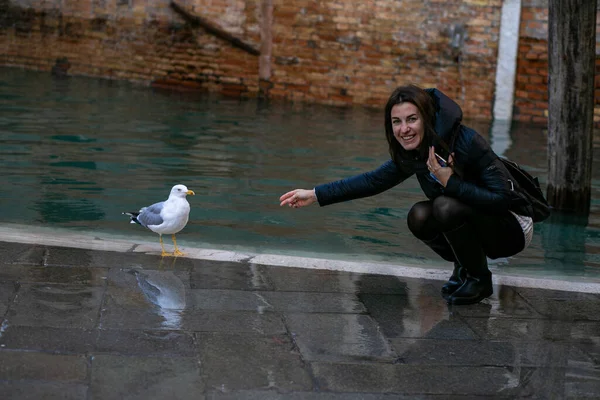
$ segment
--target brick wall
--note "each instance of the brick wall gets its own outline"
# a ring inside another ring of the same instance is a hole
[[[352,0],[273,0],[271,97],[336,105],[359,104],[381,108],[395,86],[407,83],[438,87],[457,100],[464,108],[466,117],[491,118],[499,28],[501,0],[367,0],[359,2]],[[254,96],[258,94],[258,58],[199,28],[191,28],[169,5],[167,0],[0,0],[0,64],[50,70],[58,57],[66,57],[70,63],[70,74],[126,79],[155,84],[224,92],[231,95]],[[258,48],[260,43],[261,0],[181,0],[183,4],[224,29]],[[452,28],[466,31],[466,39],[455,48],[450,45]]]
[[[546,124],[548,113],[548,73],[549,69],[548,62],[548,0],[523,0],[522,9],[517,65],[517,74],[516,78],[513,116],[514,120],[538,124]],[[600,41],[597,33],[596,64],[596,77],[595,86],[596,90],[594,120],[596,125],[600,127]],[[600,13],[596,19],[600,22]]]
[[[193,29],[174,13],[167,1],[110,0],[19,1],[33,8],[8,7],[3,21],[0,16],[0,64],[50,71],[57,58],[66,57],[70,64],[69,74],[131,80],[163,86],[176,86],[182,88],[212,90],[236,95],[256,92],[258,87],[256,76],[258,65],[257,57],[224,43],[213,35],[197,29]],[[250,12],[248,16],[240,18],[238,27],[228,26],[234,31],[238,31],[255,41],[258,35],[251,30],[257,26],[256,19],[246,2],[237,10],[242,14]],[[218,6],[212,12],[216,15],[230,9]],[[229,23],[225,18],[223,24]]]
[[[354,1],[311,1],[303,0],[286,6],[283,2],[276,4],[274,15],[275,26],[273,95],[306,99],[333,104],[357,103],[382,107],[394,86],[410,82],[425,86],[437,86],[462,104],[467,114],[473,116],[490,117],[494,89],[489,77],[494,75],[499,30],[500,2],[484,1],[370,1],[358,3]],[[465,26],[467,37],[461,52],[450,47],[449,30],[454,26]]]

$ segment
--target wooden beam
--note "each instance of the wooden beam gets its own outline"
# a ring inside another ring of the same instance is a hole
[[[263,80],[270,80],[271,76],[271,67],[272,43],[273,4],[273,0],[262,0],[261,5],[261,22],[260,24],[261,40],[259,72],[259,78]]]
[[[189,23],[195,26],[200,26],[210,33],[230,43],[234,46],[246,51],[247,52],[254,55],[260,55],[260,51],[250,44],[245,42],[226,31],[217,25],[202,17],[196,14],[191,10],[180,4],[176,0],[171,0],[170,6],[177,12]]]
[[[273,0],[262,0],[261,5],[261,20],[260,24],[261,40],[259,63],[259,96],[262,98],[268,98],[270,89],[272,86],[271,82],[272,66],[271,62],[273,42],[272,24],[273,22]]]
[[[549,0],[549,18],[548,53],[549,57],[548,160],[549,169],[548,173],[547,196],[550,205],[559,210],[571,211],[577,213],[588,213],[590,208],[591,194],[594,93],[597,0]]]

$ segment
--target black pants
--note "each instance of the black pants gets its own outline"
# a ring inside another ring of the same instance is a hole
[[[413,235],[424,242],[445,259],[449,261],[456,261],[450,246],[444,237],[443,233],[448,232],[460,227],[464,224],[470,224],[477,234],[470,238],[466,238],[472,243],[473,247],[481,247],[488,258],[493,259],[512,256],[523,250],[525,246],[525,240],[522,228],[514,216],[508,211],[498,214],[491,214],[483,213],[453,198],[445,196],[441,196],[433,200],[416,203],[410,210],[407,220],[408,226]]]

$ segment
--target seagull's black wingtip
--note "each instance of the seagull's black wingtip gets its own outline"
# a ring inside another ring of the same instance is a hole
[[[136,223],[142,225],[138,220],[137,217],[139,216],[139,212],[124,212],[121,214],[130,216],[130,223]]]

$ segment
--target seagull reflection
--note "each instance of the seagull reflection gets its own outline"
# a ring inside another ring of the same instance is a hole
[[[182,312],[185,308],[186,304],[185,295],[185,288],[183,282],[171,271],[145,270],[134,270],[132,271],[136,278],[138,285],[147,299],[153,304],[158,307],[157,313],[164,318],[162,326],[169,329],[181,329]]]

